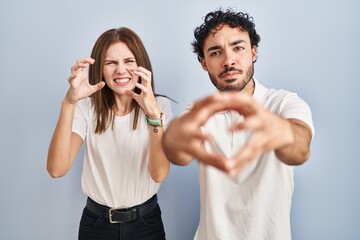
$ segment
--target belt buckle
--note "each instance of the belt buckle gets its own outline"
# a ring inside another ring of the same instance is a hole
[[[114,224],[118,223],[122,223],[125,221],[118,221],[112,220],[112,212],[118,210],[114,208],[110,208],[109,211],[109,219],[110,223]]]

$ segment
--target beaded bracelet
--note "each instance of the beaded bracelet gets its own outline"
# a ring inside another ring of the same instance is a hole
[[[160,118],[158,119],[153,119],[149,118],[146,114],[145,119],[147,123],[148,124],[156,128],[153,129],[153,130],[156,134],[158,131],[157,127],[162,127],[163,125],[163,120],[162,118],[163,114],[161,111]]]

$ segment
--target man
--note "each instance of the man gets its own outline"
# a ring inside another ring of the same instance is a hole
[[[255,63],[257,59],[257,49],[260,38],[255,29],[252,17],[246,14],[229,9],[211,12],[207,14],[202,25],[195,29],[192,46],[204,70],[207,71],[212,82],[218,90],[216,93],[194,103],[187,112],[173,120],[164,135],[163,142],[166,154],[174,164],[183,165],[189,164],[193,159],[197,159],[199,163],[200,194],[201,206],[200,220],[195,239],[202,240],[220,239],[225,240],[239,239],[254,240],[273,240],[291,239],[290,222],[290,212],[293,189],[293,167],[304,163],[310,156],[310,143],[314,133],[311,112],[307,104],[294,93],[267,88],[253,78]]]

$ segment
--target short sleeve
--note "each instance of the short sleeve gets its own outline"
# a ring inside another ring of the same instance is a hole
[[[84,141],[86,137],[87,126],[86,113],[86,103],[90,103],[88,99],[84,99],[79,101],[75,110],[73,121],[72,130],[72,132],[77,133]]]
[[[300,120],[306,123],[311,129],[312,133],[312,137],[314,137],[315,132],[312,117],[312,113],[310,108],[308,104],[296,94],[294,93],[289,93],[284,96],[278,109],[277,113],[287,119],[293,118],[296,119]]]
[[[163,114],[164,120],[164,129],[167,129],[168,126],[173,117],[171,105],[171,103],[169,99],[165,97],[159,96],[156,98],[160,110]]]

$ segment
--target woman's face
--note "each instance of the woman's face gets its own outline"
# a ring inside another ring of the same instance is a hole
[[[122,42],[118,42],[113,44],[107,49],[103,69],[103,74],[105,81],[108,86],[113,92],[117,94],[124,95],[126,90],[133,90],[136,84],[139,80],[139,77],[132,72],[138,67],[135,57],[126,44]]]

